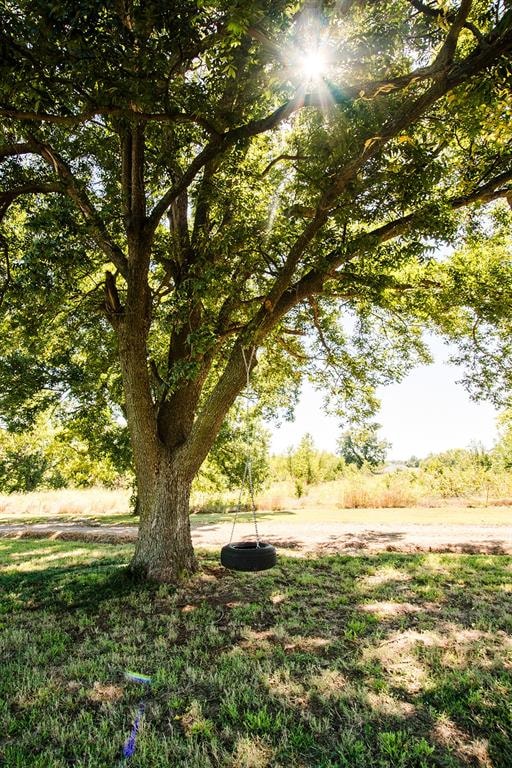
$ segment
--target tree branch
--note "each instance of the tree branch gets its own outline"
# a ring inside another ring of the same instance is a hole
[[[452,24],[445,40],[434,63],[434,67],[438,66],[443,67],[452,62],[455,54],[458,40],[461,31],[465,23],[472,6],[472,0],[462,0],[460,7],[454,16]]]
[[[32,144],[28,143],[17,143],[15,144],[7,144],[0,148],[0,160],[16,156],[33,153],[35,151]]]
[[[280,154],[280,155],[271,160],[265,168],[261,173],[260,176],[263,177],[269,172],[274,165],[284,160],[300,160],[307,159],[308,156],[304,155]]]
[[[97,244],[112,261],[125,278],[127,273],[127,261],[122,249],[111,240],[103,220],[91,202],[86,192],[80,189],[74,176],[68,164],[51,146],[38,140],[35,136],[31,136],[31,141],[38,153],[55,172],[61,180],[61,187],[73,201],[84,217]]]
[[[420,0],[409,0],[410,4],[417,10],[425,15],[438,20],[445,20],[448,22],[453,22],[457,14],[457,11],[447,11],[443,9],[430,6]],[[480,43],[484,38],[482,32],[471,22],[470,22],[465,19],[461,27],[468,29],[473,35]]]
[[[47,123],[52,124],[74,126],[92,121],[96,117],[102,116],[149,122],[172,123],[195,123],[205,129],[208,133],[216,135],[218,131],[211,121],[199,115],[173,111],[159,113],[139,112],[134,110],[96,105],[79,113],[62,115],[43,112],[24,111],[8,105],[0,105],[0,117],[27,122]]]
[[[503,36],[497,36],[492,45],[486,46],[469,55],[465,60],[452,66],[442,80],[436,80],[429,89],[411,104],[406,104],[398,114],[386,122],[378,136],[368,137],[356,156],[338,171],[330,186],[317,203],[315,216],[299,236],[290,250],[280,274],[268,294],[265,304],[271,312],[279,299],[290,283],[296,268],[305,250],[313,240],[329,218],[330,210],[363,165],[383,148],[386,143],[421,117],[427,109],[454,88],[494,62],[496,58],[512,48],[512,30],[508,29]]]
[[[23,195],[30,194],[37,194],[60,193],[65,194],[65,189],[62,184],[55,182],[45,182],[33,181],[10,189],[4,192],[0,192],[0,222],[5,216],[8,209],[15,199]]]
[[[304,97],[302,93],[278,108],[266,117],[252,121],[214,137],[194,159],[179,181],[165,193],[155,206],[148,219],[148,234],[152,236],[161,219],[173,201],[188,187],[205,165],[240,140],[257,135],[273,128],[286,119],[297,109],[304,104]]]
[[[185,449],[188,462],[192,461],[192,457],[200,457],[199,466],[203,459],[202,447],[207,441],[207,436],[220,427],[224,415],[243,387],[245,380],[245,371],[242,364],[242,346],[258,345],[291,309],[303,300],[322,292],[325,281],[333,270],[353,259],[364,249],[370,247],[374,248],[404,233],[416,223],[425,221],[425,209],[421,209],[358,237],[348,244],[343,254],[334,251],[323,260],[324,265],[323,269],[313,269],[289,287],[281,296],[270,314],[264,305],[241,331],[232,351],[223,373],[195,422]],[[490,201],[501,198],[508,198],[512,192],[512,186],[502,186],[512,180],[512,169],[464,195],[455,196],[447,204],[455,210],[474,203]]]
[[[348,243],[342,254],[337,251],[333,251],[324,258],[322,270],[312,269],[290,287],[274,310],[281,317],[296,304],[313,294],[321,292],[323,288],[323,284],[333,270],[347,263],[369,248],[373,249],[409,231],[416,225],[426,221],[428,209],[420,209],[405,216],[401,217],[371,231],[360,235]],[[512,168],[486,183],[472,190],[464,195],[455,196],[447,201],[447,205],[454,211],[477,203],[487,203],[499,199],[507,199],[512,193]]]
[[[11,274],[9,252],[8,244],[6,239],[1,232],[0,235],[0,246],[3,252],[5,265],[5,277],[3,283],[0,288],[0,307],[2,306],[4,298],[9,287],[11,283]]]

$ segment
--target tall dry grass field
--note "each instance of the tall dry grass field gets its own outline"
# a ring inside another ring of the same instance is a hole
[[[0,522],[23,521],[38,519],[96,520],[101,521],[110,518],[125,516],[129,514],[129,491],[125,489],[109,489],[97,487],[85,489],[70,489],[48,490],[26,493],[16,493],[8,495],[0,495]]]
[[[316,485],[304,486],[302,495],[298,498],[293,481],[286,481],[272,484],[270,488],[257,496],[257,507],[266,510],[293,509],[303,509],[311,506],[318,507],[334,507],[340,509],[377,508],[398,508],[416,506],[420,501],[422,494],[420,487],[412,483],[409,477],[402,477],[398,475],[355,476]]]

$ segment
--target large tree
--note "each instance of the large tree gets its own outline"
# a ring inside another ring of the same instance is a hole
[[[115,344],[137,480],[141,517],[133,567],[158,580],[174,579],[195,567],[188,520],[189,487],[246,380],[245,362],[258,367],[261,383],[297,375],[321,355],[339,373],[338,386],[348,396],[357,394],[358,380],[374,368],[391,377],[418,346],[410,319],[426,313],[424,300],[394,305],[394,297],[437,290],[429,275],[426,248],[456,231],[455,211],[511,195],[512,163],[508,123],[512,10],[498,0],[296,2],[291,0],[186,0],[164,3],[153,0],[85,0],[77,4],[55,0],[2,0],[0,114],[2,257],[4,269],[0,292],[4,312],[3,403],[17,419],[25,406],[56,392],[61,399],[94,404],[90,394],[100,381],[105,400],[117,401],[111,355]],[[340,305],[357,317],[359,332],[351,347],[338,320]],[[380,316],[381,346],[368,342]],[[37,315],[49,311],[54,334]]]

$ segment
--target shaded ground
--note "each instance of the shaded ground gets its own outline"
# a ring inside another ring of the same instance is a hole
[[[291,553],[349,553],[363,550],[369,552],[391,551],[402,552],[452,552],[512,554],[512,526],[501,525],[401,524],[398,519],[395,525],[337,522],[300,524],[296,522],[276,522],[266,519],[260,526],[260,536]],[[110,543],[126,543],[134,541],[137,536],[137,527],[122,525],[112,526],[104,525],[90,526],[77,524],[49,522],[35,525],[0,525],[0,538],[43,538],[105,542]],[[207,549],[217,549],[230,540],[232,523],[202,521],[199,517],[192,519],[192,533],[194,545]],[[243,522],[237,525],[235,532],[235,540],[254,538],[253,524]]]
[[[153,676],[144,722],[138,736],[132,768],[464,768],[510,768],[512,764],[512,558],[499,556],[382,553],[297,559],[282,557],[278,566],[261,574],[234,574],[219,567],[215,556],[202,553],[199,573],[180,587],[139,583],[128,578],[124,569],[133,546],[3,539],[0,545],[0,764],[6,768],[101,768],[117,766],[142,694],[141,686],[125,680],[127,668]]]

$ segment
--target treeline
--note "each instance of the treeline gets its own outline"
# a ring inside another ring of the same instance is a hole
[[[259,492],[275,483],[289,482],[297,499],[305,496],[314,485],[344,479],[351,489],[346,502],[351,506],[372,505],[365,493],[372,483],[391,497],[399,495],[409,502],[428,496],[451,498],[475,495],[489,499],[506,497],[512,495],[512,411],[501,416],[499,440],[490,451],[476,445],[466,449],[453,449],[419,460],[414,457],[400,464],[386,463],[386,453],[390,445],[378,437],[378,425],[374,424],[364,429],[348,430],[341,435],[336,453],[319,450],[310,435],[305,435],[297,446],[280,455],[271,456],[269,450],[269,433],[254,414],[236,413],[223,427],[214,447],[195,481],[195,490],[205,497],[214,497],[237,490],[243,480],[246,458],[250,453],[255,490]],[[101,436],[86,437],[76,422],[61,423],[42,413],[31,430],[15,433],[0,428],[0,492],[5,493],[64,488],[99,486],[112,487],[133,485],[126,432],[120,424],[114,424]],[[374,478],[373,483],[366,482],[364,478]]]
[[[351,492],[347,495],[347,506],[375,506],[375,491],[382,497],[387,496],[395,501],[390,506],[400,506],[399,497],[407,505],[429,496],[446,499],[475,496],[489,500],[512,496],[512,434],[509,430],[492,450],[486,451],[481,446],[475,445],[467,449],[454,449],[429,456],[421,461],[412,456],[408,461],[377,465],[366,462],[361,464],[347,457],[316,450],[309,436],[305,436],[296,450],[290,452],[285,456],[275,456],[270,459],[269,474],[271,482],[289,481],[293,483],[297,499],[308,493],[309,488],[320,483],[343,479]]]

